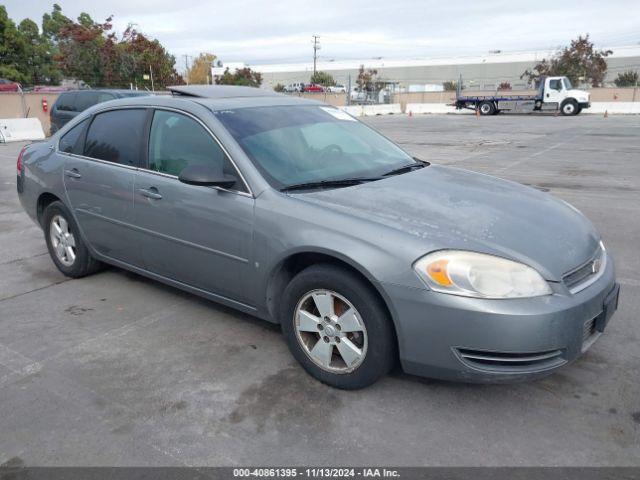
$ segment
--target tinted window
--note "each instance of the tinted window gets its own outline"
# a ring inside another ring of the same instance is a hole
[[[112,100],[116,97],[113,94],[105,92],[99,92],[98,94],[97,103],[107,102],[106,101]]]
[[[56,103],[56,109],[62,111],[75,111],[75,106],[74,102],[77,94],[75,91],[71,93],[62,93],[59,97]]]
[[[144,129],[146,110],[142,109],[132,109],[130,110],[115,110],[96,115],[88,130],[85,145],[85,156],[121,164],[137,166],[140,156],[140,147]]]
[[[86,119],[75,126],[70,130],[60,139],[59,144],[59,150],[66,153],[82,154],[82,146],[80,142],[81,135],[86,125],[87,125],[88,119]]]
[[[78,92],[75,103],[76,108],[78,112],[80,112],[98,103],[98,93],[96,92],[84,91],[86,92]]]
[[[185,167],[193,165],[206,165],[218,168],[223,172],[237,177],[237,173],[220,146],[206,130],[195,120],[185,115],[169,111],[157,110],[152,121],[149,144],[149,169],[160,172],[178,176]],[[240,189],[241,182],[238,182],[234,189]]]

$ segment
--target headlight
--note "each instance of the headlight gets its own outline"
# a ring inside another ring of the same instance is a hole
[[[421,258],[414,265],[415,271],[428,287],[437,292],[471,297],[496,299],[533,297],[551,294],[552,292],[548,284],[537,271],[527,265],[491,255],[467,251],[444,250],[432,253]]]

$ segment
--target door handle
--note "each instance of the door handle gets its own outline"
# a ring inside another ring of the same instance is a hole
[[[82,176],[76,168],[73,168],[69,170],[65,170],[65,172],[64,172],[67,177],[74,178],[78,179],[82,177]]]
[[[159,193],[156,187],[151,187],[148,189],[142,189],[144,188],[139,189],[140,194],[148,198],[155,199],[162,199],[162,195]]]

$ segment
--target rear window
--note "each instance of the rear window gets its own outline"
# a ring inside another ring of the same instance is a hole
[[[143,109],[122,109],[96,114],[87,132],[84,152],[85,156],[120,164],[132,166],[137,166],[140,160],[142,139],[147,111]]]
[[[81,138],[82,133],[88,122],[88,118],[84,120],[72,128],[60,139],[59,144],[59,150],[66,153],[82,154],[82,149]]]
[[[56,109],[62,111],[76,111],[75,104],[75,100],[78,92],[72,92],[70,93],[64,93],[60,94],[56,103]]]
[[[98,103],[98,93],[96,92],[84,91],[86,92],[78,92],[75,103],[77,111],[81,112],[94,105]]]

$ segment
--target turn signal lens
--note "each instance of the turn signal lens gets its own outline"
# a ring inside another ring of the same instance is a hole
[[[446,259],[440,259],[442,260],[437,260],[427,265],[426,269],[427,273],[432,280],[440,285],[445,286],[451,286],[452,282],[447,273],[447,265],[450,261]]]

